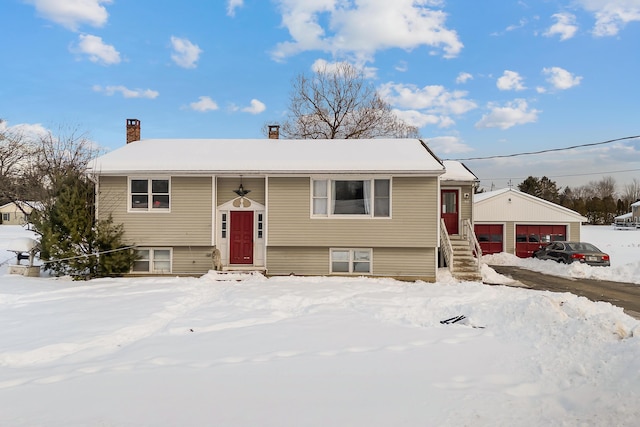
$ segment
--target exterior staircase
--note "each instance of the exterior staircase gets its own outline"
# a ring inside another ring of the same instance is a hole
[[[478,261],[475,257],[469,245],[469,241],[464,238],[459,236],[451,236],[450,240],[453,256],[453,260],[452,264],[449,268],[452,274],[456,279],[466,281],[477,281],[482,282],[482,276]]]
[[[480,259],[482,256],[482,251],[477,240],[469,221],[465,221],[462,234],[451,236],[448,235],[444,221],[441,222],[441,249],[444,256],[447,267],[454,278],[464,281],[475,281],[482,282],[481,266]]]

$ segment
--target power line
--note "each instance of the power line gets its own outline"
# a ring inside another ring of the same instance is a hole
[[[550,178],[554,178],[573,177],[582,176],[601,175],[619,173],[631,172],[635,172],[640,171],[640,169],[625,169],[627,170],[606,171],[596,172],[592,172],[577,174],[555,175],[544,175]],[[526,177],[504,177],[502,178],[485,178],[482,180],[493,180],[514,179],[526,179]]]
[[[563,151],[579,148],[589,147],[594,146],[607,144],[620,141],[640,138],[640,134],[635,136],[630,136],[599,142],[576,145],[562,148],[555,148],[536,151],[528,152],[516,153],[504,155],[497,155],[482,157],[476,157],[460,159],[447,159],[449,160],[462,161],[479,160],[483,160],[503,158],[508,158],[529,155],[543,154],[545,153]]]

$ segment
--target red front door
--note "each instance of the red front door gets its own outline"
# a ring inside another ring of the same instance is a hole
[[[253,264],[253,211],[230,211],[230,264]]]
[[[448,234],[452,235],[455,234],[459,234],[459,223],[458,204],[459,194],[458,190],[441,190],[441,216],[444,220]]]

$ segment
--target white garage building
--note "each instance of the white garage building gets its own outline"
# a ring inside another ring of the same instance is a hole
[[[474,204],[473,215],[475,232],[484,254],[507,252],[523,258],[532,256],[533,252],[543,245],[552,241],[567,240],[580,240],[580,228],[582,222],[587,222],[587,218],[572,210],[512,188],[507,188],[474,195]]]

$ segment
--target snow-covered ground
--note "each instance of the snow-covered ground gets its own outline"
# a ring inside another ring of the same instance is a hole
[[[30,278],[6,275],[6,265],[0,268],[0,426],[463,426],[636,426],[640,417],[640,323],[617,307],[572,295],[455,281],[442,270],[437,283],[408,283],[382,279],[237,276],[225,281],[213,273],[199,278],[158,278],[104,279],[82,282],[51,278]],[[640,231],[615,231],[607,227],[583,227],[583,238],[611,253],[613,266],[606,272],[589,268],[577,273],[547,261],[502,259],[540,270],[601,277],[628,281],[638,269]],[[17,227],[0,226],[0,263],[13,255],[5,250],[9,239],[26,233]],[[463,314],[466,319],[446,326],[439,321]]]

